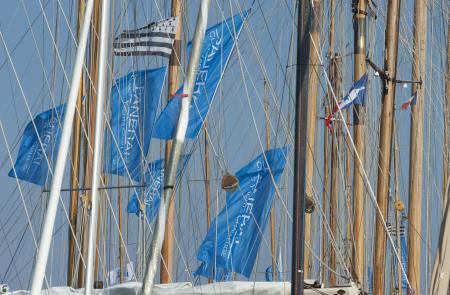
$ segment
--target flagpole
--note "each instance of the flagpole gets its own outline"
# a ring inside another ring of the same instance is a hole
[[[185,136],[187,128],[189,116],[189,107],[191,102],[192,94],[195,83],[203,41],[206,29],[209,9],[210,4],[210,0],[202,0],[198,14],[196,26],[192,43],[192,50],[188,66],[186,78],[183,85],[183,98],[181,104],[181,109],[178,121],[176,133],[172,146],[170,157],[164,178],[164,194],[161,199],[158,217],[156,221],[155,228],[148,258],[148,262],[141,290],[141,295],[150,295],[152,292],[157,265],[165,230],[166,216],[168,212],[170,203],[173,198],[174,188],[176,180],[177,168],[184,144]]]
[[[96,247],[97,226],[98,220],[99,192],[97,189],[101,180],[101,164],[102,146],[103,132],[104,106],[107,90],[107,72],[108,53],[110,0],[103,0],[101,3],[101,20],[99,50],[98,79],[97,97],[94,142],[94,146],[92,180],[91,211],[89,230],[88,252],[85,283],[86,281],[85,291],[86,295],[93,294],[93,286],[94,276],[97,275],[94,271],[94,259]]]
[[[78,46],[70,86],[69,98],[67,103],[61,137],[60,145],[53,177],[49,199],[41,233],[41,238],[39,244],[31,287],[30,295],[40,295],[46,268],[52,237],[59,199],[64,170],[69,148],[72,129],[81,77],[83,63],[85,55],[89,31],[90,21],[92,13],[94,1],[88,0],[86,4],[86,8],[80,35],[78,42]]]
[[[70,181],[72,190],[79,187],[80,165],[80,155],[81,121],[83,91],[83,73],[81,73],[80,83],[76,105],[77,113],[75,113],[73,131],[72,156],[72,162],[73,166],[71,170],[71,177]],[[75,245],[77,229],[78,209],[78,200],[79,194],[77,190],[73,190],[70,194],[70,208],[69,221],[70,225],[69,230],[69,237],[68,260],[67,283],[68,286],[72,287],[75,280],[74,276],[75,254]],[[79,0],[78,3],[77,32],[78,37],[80,36],[83,20],[83,12],[85,8],[85,3],[83,0]]]
[[[311,1],[300,1],[298,6],[297,37],[296,87],[295,126],[294,161],[294,188],[293,197],[294,201],[293,206],[293,229],[292,250],[291,295],[303,295],[304,291],[304,254],[305,248],[304,244],[305,230],[305,214],[306,192],[306,156],[305,151],[307,147],[308,105],[309,60],[311,40],[310,38],[311,26]]]
[[[173,93],[176,93],[179,83],[179,82],[181,51],[182,12],[183,6],[183,0],[172,0],[171,7],[171,16],[173,17],[178,16],[179,22],[175,36],[173,46],[173,48],[169,63],[168,85],[168,100],[170,100]],[[175,202],[171,199],[169,206],[169,210],[167,215],[166,228],[161,254],[160,281],[162,283],[170,283],[173,265],[173,231],[175,212]],[[167,168],[172,146],[172,140],[168,140],[166,143],[165,152],[165,164]]]
[[[386,217],[390,170],[392,143],[392,129],[394,114],[395,86],[396,82],[391,79],[396,77],[397,66],[398,38],[400,14],[400,0],[391,0],[388,2],[387,15],[387,22],[385,34],[385,50],[386,54],[384,71],[386,71],[389,79],[383,80],[383,88],[382,108],[380,122],[379,146],[377,182],[377,202],[382,218]],[[385,282],[385,266],[386,244],[386,234],[384,231],[383,221],[378,215],[376,219],[374,245],[373,268],[373,295],[380,295],[384,294]]]

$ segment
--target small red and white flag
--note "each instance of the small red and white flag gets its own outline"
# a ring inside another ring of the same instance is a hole
[[[412,105],[416,105],[417,97],[417,92],[415,92],[406,102],[401,105],[401,109],[404,110],[405,110]]]

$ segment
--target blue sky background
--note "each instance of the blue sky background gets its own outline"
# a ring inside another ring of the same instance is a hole
[[[295,18],[294,1],[256,0],[247,26],[243,31],[209,115],[211,142],[210,149],[213,199],[212,210],[214,217],[224,204],[225,194],[218,188],[220,177],[225,171],[234,172],[264,150],[263,79],[268,79],[270,86],[269,97],[272,147],[290,144],[293,138],[295,54],[295,42],[292,38],[293,22]],[[15,160],[21,133],[31,118],[20,90],[22,86],[32,116],[66,100],[71,72],[75,49],[72,35],[76,30],[76,1],[45,0],[25,1],[5,1],[0,14],[0,27],[19,78],[17,81],[2,44],[0,52],[0,84],[2,88],[0,119],[5,128],[7,140]],[[424,82],[426,97],[422,98],[425,102],[424,145],[422,249],[426,249],[427,240],[431,251],[422,255],[422,289],[426,288],[425,270],[432,268],[442,207],[442,170],[444,77],[446,44],[446,12],[449,6],[443,1],[435,1],[428,4],[428,30],[427,71]],[[0,280],[10,284],[13,289],[28,289],[32,269],[35,247],[15,180],[6,176],[11,166],[3,139],[0,145],[0,184],[2,188],[0,207]],[[188,142],[187,150],[193,150],[194,154],[187,168],[177,199],[176,239],[174,281],[195,281],[191,274],[197,268],[196,251],[206,232],[205,206],[203,178],[204,168],[202,155],[203,135],[197,141]],[[170,0],[129,1],[114,1],[114,35],[123,29],[132,28],[169,16]],[[369,70],[369,94],[367,100],[366,148],[365,163],[372,188],[376,193],[376,172],[379,116],[381,108],[380,80]],[[275,207],[277,218],[276,233],[283,271],[288,271],[290,263],[291,224],[285,210],[292,212],[292,185],[293,153],[288,158],[286,181],[281,181],[279,185],[281,195],[276,198]],[[334,11],[336,24],[335,51],[343,56],[342,81],[342,95],[350,88],[353,77],[353,36],[350,4],[343,0],[338,1]],[[60,203],[47,273],[50,286],[63,285],[66,279],[67,231],[66,217]],[[400,28],[398,67],[398,79],[410,79],[412,62],[413,1],[403,1]],[[408,188],[409,137],[410,111],[396,111],[400,156],[400,191],[402,199],[407,203]],[[387,1],[377,1],[377,18],[368,20],[367,53],[379,65],[383,65],[384,30]],[[21,182],[21,185],[36,237],[39,233],[47,196],[39,187]],[[113,226],[102,228],[109,239],[102,242],[106,253],[105,272],[118,266],[118,238],[113,216],[107,212],[104,222]],[[114,58],[114,79],[133,69],[151,68],[166,65],[168,61],[158,57],[144,57],[133,62],[131,58]],[[209,23],[214,24],[250,6],[252,1],[212,0]],[[318,120],[315,149],[317,157],[313,182],[316,199],[322,200],[323,158],[323,122]],[[142,252],[142,242],[137,239],[138,232],[143,230],[134,214],[127,221],[128,252],[140,275],[141,264],[136,264],[137,253]],[[341,158],[340,192],[340,233],[337,239],[340,252],[345,256],[344,242],[347,219],[345,206],[344,175],[344,159]],[[266,267],[270,264],[270,241],[266,229],[252,279],[263,280]],[[194,27],[199,0],[190,0],[183,21],[183,40],[190,39]],[[366,192],[367,206],[366,227],[367,263],[371,262],[374,216],[370,195]],[[323,27],[320,45],[317,49],[327,66],[329,11],[329,1],[324,1]],[[323,67],[319,67],[319,90],[316,116],[323,116],[326,82]],[[312,227],[315,255],[320,256],[320,217],[316,210]],[[164,143],[153,139],[147,160],[151,161],[163,157]],[[400,106],[411,94],[411,88],[398,85],[395,105]],[[320,277],[319,263],[313,258],[312,277]],[[116,192],[109,192],[111,206],[116,212]],[[68,193],[62,193],[62,200],[68,209]],[[150,228],[145,226],[146,242],[149,246]],[[133,192],[124,191],[124,205]],[[6,277],[5,272],[13,256],[14,260]],[[57,45],[60,56],[55,55],[53,39]],[[186,55],[182,52],[182,66],[186,66]],[[68,172],[63,187],[68,187]],[[427,217],[430,223],[430,231],[426,229]],[[389,254],[386,268],[391,269]],[[388,220],[393,221],[391,208]],[[163,97],[160,108],[166,103]],[[338,267],[338,272],[343,273],[342,267]]]

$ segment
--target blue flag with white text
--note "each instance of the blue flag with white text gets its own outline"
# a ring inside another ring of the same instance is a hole
[[[203,125],[216,92],[229,60],[234,47],[243,25],[244,20],[248,13],[244,11],[244,18],[239,14],[232,17],[223,22],[210,27],[206,31],[201,54],[199,66],[193,91],[191,104],[189,110],[189,120],[186,134],[186,138],[195,138]],[[182,97],[175,95],[169,102],[156,121],[156,125],[154,137],[160,139],[168,140],[174,137],[181,105],[181,101]],[[184,88],[180,88],[177,92],[178,95],[182,94]],[[191,43],[188,43],[188,53],[190,53]]]
[[[260,155],[236,173],[240,185],[236,191],[227,193],[227,201],[225,206],[211,225],[206,236],[199,249],[197,258],[202,263],[195,274],[217,279],[217,275],[221,273],[236,272],[249,278],[254,265],[261,239],[269,217],[275,190],[275,185],[279,180],[284,169],[287,152],[287,147],[270,150]]]
[[[49,169],[47,158],[51,165],[54,159],[57,155],[61,133],[60,125],[64,121],[65,103],[55,108],[46,111],[37,115],[32,122],[29,122],[25,128],[16,161],[14,165],[17,175],[19,179],[39,185],[44,187]],[[11,177],[16,177],[12,168],[7,175]]]
[[[115,174],[127,177],[129,172],[132,179],[139,178],[142,166],[141,159],[146,157],[149,147],[157,109],[159,104],[166,73],[166,67],[156,69],[131,72],[125,76],[118,79],[112,89],[110,98],[111,110],[111,117],[110,122],[112,133],[110,140],[111,151],[105,153],[110,156],[106,162],[106,170],[108,173]]]
[[[145,211],[148,223],[152,222],[158,213],[160,203],[160,199],[163,192],[164,175],[165,167],[165,163],[164,159],[160,159],[151,163],[150,163],[145,174],[145,187],[144,191],[145,199],[143,203],[145,206]],[[140,217],[143,210],[141,210],[140,202],[136,193],[135,193],[128,204],[127,209],[127,213],[133,213]],[[189,155],[183,155],[180,160],[180,163],[178,171],[177,178],[180,176],[190,157],[190,153]]]

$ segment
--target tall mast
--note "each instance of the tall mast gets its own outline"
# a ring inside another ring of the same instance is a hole
[[[364,284],[365,255],[364,238],[364,191],[363,166],[360,161],[354,160],[353,174],[354,220],[353,227],[355,238],[355,253],[353,256],[353,266],[356,281],[361,284]],[[366,0],[358,0],[353,8],[355,21],[354,28],[354,82],[358,81],[366,72],[366,63],[365,59],[366,51]],[[356,152],[359,156],[363,160],[365,151],[364,146],[365,138],[364,127],[365,115],[364,108],[359,105],[353,105],[353,136]]]
[[[51,191],[48,201],[46,213],[42,227],[41,236],[39,243],[33,275],[30,295],[36,295],[41,294],[42,285],[44,280],[48,257],[57,210],[62,182],[65,165],[69,148],[70,141],[78,94],[81,78],[82,68],[86,50],[90,24],[90,20],[93,8],[93,0],[88,0],[86,4],[85,14],[83,20],[82,30],[78,39],[78,43],[69,94],[61,136],[59,148],[51,186]]]
[[[97,100],[95,114],[95,124],[93,148],[94,148],[92,171],[91,208],[91,212],[89,229],[88,252],[85,283],[86,281],[85,294],[89,295],[93,293],[94,280],[98,273],[94,272],[94,257],[96,253],[96,249],[98,228],[97,226],[99,214],[97,214],[99,207],[99,193],[98,189],[101,181],[101,172],[102,140],[104,136],[103,132],[104,110],[104,105],[107,93],[107,74],[109,30],[110,1],[106,0],[101,0],[101,22],[99,36],[100,41],[99,44],[98,82],[97,95]]]
[[[76,105],[77,112],[75,114],[73,126],[72,147],[72,166],[70,180],[71,188],[72,190],[70,194],[70,213],[69,217],[70,221],[69,236],[68,262],[67,281],[67,285],[71,287],[74,285],[75,245],[77,229],[78,207],[78,191],[76,190],[79,186],[80,158],[80,152],[81,122],[80,118],[82,111],[83,83],[83,73],[81,73],[80,84]],[[85,3],[83,0],[79,0],[78,3],[77,32],[77,37],[80,36],[83,19],[83,12],[85,9]]]
[[[414,83],[412,86],[412,93],[416,92],[416,104],[411,106],[410,152],[409,187],[409,200],[408,219],[409,223],[408,230],[408,269],[407,274],[413,289],[420,294],[420,281],[421,235],[422,177],[423,165],[423,123],[424,101],[425,88],[423,83]],[[425,72],[427,20],[427,0],[416,0],[414,11],[414,35],[413,54],[412,77],[413,81],[423,81]]]
[[[306,186],[306,155],[305,151],[307,147],[308,106],[309,61],[311,41],[310,42],[311,24],[311,1],[298,1],[297,43],[296,82],[295,130],[294,157],[294,164],[293,229],[292,250],[291,295],[303,295],[304,291],[304,262],[305,220]]]
[[[316,119],[316,107],[318,80],[318,55],[320,52],[320,38],[322,15],[322,1],[318,0],[313,0],[312,5],[311,18],[312,16],[311,38],[309,62],[311,66],[309,68],[309,93],[308,114],[310,114],[308,121],[307,138],[308,140],[306,150],[306,196],[313,201],[313,193],[314,160],[315,137]],[[305,242],[307,245],[311,245],[311,214],[306,214],[305,219]],[[304,260],[304,274],[305,278],[309,278],[311,265],[310,264],[310,255],[309,251],[305,251]]]
[[[171,16],[178,16],[179,22],[180,22],[176,31],[172,54],[169,61],[168,86],[168,99],[171,99],[171,94],[176,93],[179,86],[179,80],[181,52],[181,41],[182,21],[181,17],[183,4],[183,0],[172,0],[171,7]],[[173,265],[173,246],[174,232],[175,202],[173,198],[170,202],[166,225],[166,230],[164,234],[164,241],[162,247],[161,254],[160,283],[170,283]],[[172,145],[172,140],[166,142],[165,154],[166,170],[168,165],[168,160],[170,156]]]
[[[181,103],[181,109],[179,115],[175,136],[167,168],[164,177],[164,193],[160,201],[160,206],[158,215],[147,261],[147,265],[140,294],[144,295],[150,295],[152,292],[157,266],[157,261],[159,258],[165,230],[166,216],[169,210],[170,203],[174,197],[174,189],[179,162],[184,145],[185,138],[189,117],[189,109],[195,84],[204,37],[206,29],[210,4],[210,0],[202,0],[199,9],[192,45],[191,54],[189,60],[186,77],[183,84],[183,92],[184,98]]]
[[[327,126],[324,123],[324,164],[323,191],[322,204],[323,210],[325,215],[322,222],[322,260],[324,261],[324,265],[321,266],[322,280],[325,284],[327,280],[327,275],[326,275],[328,271],[325,265],[328,265],[328,252],[327,254],[328,247],[327,230],[326,232],[327,224],[327,220],[326,218],[329,211],[329,203],[328,199],[329,189],[328,185],[329,183],[329,135],[330,133]],[[330,20],[328,40],[329,44],[328,49],[328,53],[327,55],[330,61],[329,68],[328,67],[329,76],[332,77],[332,63],[334,52],[334,0],[330,0]],[[332,102],[330,89],[328,88],[327,98],[325,102],[325,115],[329,113],[331,109],[329,104]]]
[[[341,123],[336,121],[333,127],[332,133],[331,156],[331,179],[330,202],[330,226],[332,235],[335,240],[338,236],[338,208],[339,186],[339,154],[341,127]],[[341,81],[340,75],[341,69],[341,59],[336,53],[332,60],[332,77],[333,91],[339,98],[341,91],[340,87]],[[337,249],[330,249],[329,256],[330,269],[336,269],[336,253]],[[331,286],[336,285],[336,276],[334,272],[329,272],[329,282]]]
[[[385,49],[386,55],[384,68],[389,78],[384,80],[384,85],[382,101],[382,111],[380,121],[379,149],[378,162],[377,195],[377,202],[382,215],[385,219],[386,216],[390,174],[390,168],[392,144],[392,131],[394,114],[395,82],[391,80],[396,77],[396,71],[398,44],[398,36],[400,16],[400,0],[388,0],[387,23],[385,34]],[[385,278],[385,260],[386,234],[381,219],[377,215],[375,230],[373,268],[373,295],[380,295],[384,294]]]
[[[277,259],[275,237],[275,217],[274,204],[273,202],[270,212],[270,224],[271,246],[271,255],[272,271],[273,281],[277,281],[277,267],[276,263]],[[266,145],[266,150],[270,150],[270,137],[269,114],[269,105],[267,89],[267,82],[264,78],[263,86],[264,84],[264,105],[265,111]]]
[[[447,38],[447,54],[445,84],[444,112],[444,150],[443,173],[443,198],[444,209],[449,195],[445,195],[446,189],[446,185],[450,176],[450,142],[449,137],[450,129],[450,10],[447,16],[448,25]]]
[[[89,90],[89,98],[86,102],[86,116],[89,118],[85,118],[85,126],[88,126],[88,137],[86,140],[85,148],[86,160],[83,184],[84,187],[91,187],[92,173],[94,132],[95,122],[95,107],[97,99],[97,93],[96,91],[98,83],[97,75],[98,53],[98,39],[100,12],[100,1],[94,1],[94,10],[92,20],[90,50],[89,77],[90,77]],[[82,217],[81,248],[81,252],[78,270],[78,288],[85,287],[85,265],[83,265],[81,259],[83,259],[86,263],[88,244],[88,227],[89,211],[93,214],[93,210],[89,210],[92,191],[87,191],[83,197],[82,211],[83,211]]]

